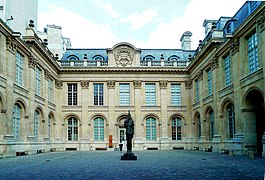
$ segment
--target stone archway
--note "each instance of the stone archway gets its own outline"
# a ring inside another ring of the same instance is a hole
[[[265,118],[264,120],[265,115],[264,108],[264,97],[260,91],[256,90],[251,90],[246,96],[245,100],[245,104],[246,110],[245,111],[246,113],[244,117],[246,118],[245,125],[245,136],[246,142],[248,147],[256,152],[258,156],[262,156],[263,149],[262,138],[263,134],[265,131]]]

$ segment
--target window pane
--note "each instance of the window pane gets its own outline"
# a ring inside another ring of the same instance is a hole
[[[258,56],[257,39],[257,37],[256,33],[252,34],[248,39],[248,55],[249,67],[250,73],[257,71],[258,67],[259,67]]]
[[[181,104],[181,85],[179,84],[172,84],[171,87],[171,105],[176,106],[180,106]]]
[[[130,85],[128,84],[120,84],[120,105],[123,106],[129,106],[130,104]]]
[[[94,86],[94,105],[101,105],[105,104],[103,103],[104,95],[103,97],[104,93],[103,88],[103,84],[101,83],[95,83]]]
[[[156,104],[156,93],[155,84],[145,84],[145,88],[146,102],[146,106],[155,106]]]
[[[77,84],[68,84],[68,105],[77,105]]]

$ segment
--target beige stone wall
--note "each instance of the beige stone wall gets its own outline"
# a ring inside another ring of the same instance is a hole
[[[265,53],[263,46],[265,40],[264,19],[262,22],[264,7],[264,3],[256,12],[244,22],[230,39],[219,38],[210,40],[199,50],[189,66],[185,69],[175,67],[171,68],[163,67],[140,67],[140,50],[127,43],[121,43],[108,50],[109,66],[92,68],[78,67],[59,67],[52,54],[41,43],[32,29],[28,28],[24,38],[25,44],[19,37],[13,36],[11,30],[0,22],[0,141],[0,154],[7,156],[15,156],[16,152],[23,151],[33,154],[42,148],[49,152],[52,147],[62,151],[68,148],[76,148],[80,150],[94,150],[99,148],[114,149],[109,147],[109,136],[112,135],[113,147],[118,147],[119,139],[119,129],[123,127],[123,122],[129,109],[135,124],[134,149],[144,150],[149,148],[168,149],[175,147],[183,147],[188,150],[198,146],[201,151],[212,146],[214,151],[219,152],[223,149],[236,151],[241,154],[249,150],[258,150],[256,125],[263,115],[257,117],[255,101],[255,97],[264,100],[265,89],[264,84],[265,73],[263,69],[265,65],[264,57]],[[252,32],[257,32],[258,43],[259,69],[253,73],[249,73],[247,45],[247,38]],[[23,86],[15,84],[15,52],[20,52],[24,57]],[[21,105],[20,141],[15,141],[13,133],[13,122],[12,118],[13,108],[15,104]],[[113,53],[120,47],[129,48],[134,55],[131,64],[118,64]],[[236,133],[233,138],[228,138],[228,120],[226,108],[229,103],[234,104]],[[130,83],[130,106],[121,106],[119,103],[119,83]],[[156,83],[156,106],[146,106],[145,99],[145,83]],[[179,117],[183,120],[182,127],[182,141],[172,141],[171,120],[175,117]],[[104,106],[94,106],[93,93],[93,83],[104,83]],[[67,141],[68,119],[72,117],[78,118],[78,141]],[[94,140],[94,121],[95,117],[102,117],[104,121],[104,141],[100,142]],[[154,117],[156,121],[156,141],[146,141],[146,121],[147,117]],[[68,92],[67,83],[76,83],[78,88],[77,106],[68,106]],[[173,84],[181,84],[181,106],[171,106],[171,85]],[[231,55],[231,69],[232,85],[225,86],[224,60],[225,55]],[[34,113],[37,109],[41,117],[39,124],[38,140],[34,141]],[[208,113],[210,109],[214,112],[214,137],[210,140],[209,133],[210,125]],[[41,69],[41,95],[36,95],[36,68]],[[208,95],[207,84],[207,70],[212,70],[212,95]],[[48,101],[48,82],[51,78],[53,86],[53,96],[52,101]],[[200,102],[195,102],[195,80],[199,82]],[[198,113],[200,116],[202,131],[201,137],[198,137]],[[51,117],[51,138],[48,137],[48,117]]]

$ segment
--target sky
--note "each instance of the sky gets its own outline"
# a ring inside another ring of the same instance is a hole
[[[199,40],[203,40],[205,36],[204,31],[203,23],[205,19],[210,20],[218,20],[221,16],[232,17],[240,8],[245,2],[245,0],[55,0],[38,0],[39,9],[38,18],[38,30],[41,31],[49,24],[62,27],[62,33],[64,37],[70,38],[73,48],[111,48],[116,44],[122,42],[127,42],[133,44],[136,48],[177,49],[181,49],[181,45],[180,38],[185,31],[189,31],[192,33],[191,42],[191,48],[196,50]]]

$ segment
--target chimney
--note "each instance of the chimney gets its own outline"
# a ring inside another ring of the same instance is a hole
[[[216,26],[216,22],[218,21],[214,20],[207,20],[205,19],[203,23],[203,27],[205,27],[205,35],[206,37],[208,33]]]
[[[183,50],[190,50],[191,48],[191,39],[192,33],[189,31],[185,31],[187,32],[184,32],[180,40],[181,42],[182,51]]]

